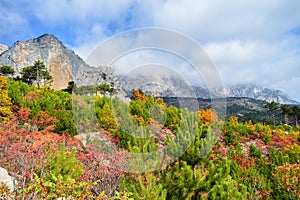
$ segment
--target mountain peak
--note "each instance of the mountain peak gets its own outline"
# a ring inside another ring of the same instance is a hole
[[[278,89],[272,89],[260,86],[253,84],[249,83],[251,84],[241,84],[230,86],[226,88],[226,95],[230,97],[247,97],[265,101],[270,102],[274,101],[283,104],[298,104],[300,103],[290,98],[287,94],[282,91]]]
[[[69,81],[73,80],[73,76],[78,72],[80,68],[85,68],[89,66],[77,55],[72,51],[65,47],[54,35],[50,34],[45,34],[36,38],[30,39],[26,41],[19,41],[15,42],[13,46],[4,52],[0,56],[0,65],[4,65],[11,66],[15,71],[17,76],[21,72],[22,68],[33,65],[35,61],[39,60],[43,62],[50,73],[53,77],[53,81],[52,86],[55,89],[59,89],[66,88]]]
[[[144,75],[144,77],[130,77],[128,76],[121,79],[126,90],[129,91],[136,89],[141,89],[147,93],[151,93],[157,96],[168,97],[176,96],[179,97],[197,97],[207,99],[213,98],[214,96],[219,97],[227,96],[228,97],[242,97],[265,101],[270,102],[274,101],[283,104],[298,104],[300,103],[290,98],[287,94],[280,90],[267,88],[251,83],[233,85],[226,87],[221,92],[217,87],[210,92],[207,87],[203,86],[193,86],[191,91],[188,90],[189,86],[186,85],[176,77],[174,76],[167,77],[165,76],[159,80],[155,79],[147,80],[147,78],[151,78],[147,75]]]
[[[36,42],[47,41],[56,41],[61,44],[63,45],[62,43],[55,35],[46,33],[47,34],[44,34],[36,38],[32,39],[33,40],[38,41]]]
[[[15,71],[17,76],[21,73],[22,68],[33,65],[35,61],[39,60],[43,62],[53,78],[52,88],[57,90],[62,89],[67,87],[69,81],[76,81],[77,86],[93,84],[110,84],[118,92],[118,96],[121,100],[125,98],[125,94],[122,89],[122,88],[117,79],[107,67],[92,67],[85,63],[82,58],[81,58],[71,50],[64,46],[62,42],[57,39],[57,37],[51,34],[44,34],[40,36],[26,41],[21,41],[15,42],[13,46],[1,54],[0,55],[0,66],[3,65],[11,66]],[[106,77],[104,81],[104,77]]]

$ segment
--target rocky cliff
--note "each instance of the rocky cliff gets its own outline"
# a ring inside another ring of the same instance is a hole
[[[11,66],[16,71],[16,75],[18,75],[23,67],[32,65],[35,61],[39,60],[44,62],[51,75],[53,76],[53,80],[52,87],[55,89],[61,89],[66,87],[69,81],[73,79],[73,75],[76,74],[79,69],[87,67],[84,61],[72,51],[67,48],[54,36],[49,34],[45,34],[37,38],[23,42],[17,41],[11,48],[0,55],[0,65],[6,65]]]
[[[9,47],[3,44],[0,44],[0,54],[1,54],[5,51],[9,49]]]
[[[117,78],[109,67],[93,67],[88,65],[73,51],[64,46],[55,36],[49,34],[45,34],[37,38],[22,42],[18,41],[10,48],[9,48],[4,45],[0,46],[0,52],[3,51],[0,57],[0,66],[3,65],[11,66],[16,71],[16,75],[19,75],[23,67],[33,65],[35,61],[39,60],[45,63],[45,66],[53,77],[53,82],[51,87],[57,90],[62,89],[67,87],[69,81],[74,80],[77,86],[96,84],[109,84],[117,91],[120,98],[124,98],[125,94],[122,89],[121,85]]]

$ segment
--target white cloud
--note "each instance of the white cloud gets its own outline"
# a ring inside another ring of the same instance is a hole
[[[268,39],[279,35],[288,31],[299,24],[300,16],[298,10],[300,6],[300,2],[279,0],[257,1],[250,0],[246,1],[239,1],[235,0],[221,1],[199,0],[201,1],[185,0],[176,0],[174,1],[165,1],[161,6],[159,12],[153,12],[154,24],[158,26],[174,28],[190,35],[200,40],[205,41],[210,40],[217,41],[231,39],[257,38]]]
[[[86,22],[95,20],[100,21],[107,22],[118,19],[127,9],[130,4],[130,0],[119,1],[113,0],[109,1],[99,0],[84,0],[86,1],[78,0],[45,0],[44,2],[36,1],[36,5],[35,14],[41,21],[53,23],[53,25],[57,25],[57,23],[63,23],[72,22],[72,24]]]
[[[10,38],[13,36],[22,38],[26,33],[27,30],[28,32],[28,25],[27,20],[17,13],[12,11],[12,10],[5,8],[7,7],[2,7],[0,3],[0,38]]]
[[[89,30],[81,34],[78,34],[76,39],[76,43],[81,45],[79,45],[74,47],[74,51],[78,54],[84,59],[86,59],[88,56],[99,44],[100,43],[108,37],[105,34],[105,26],[104,28],[102,24],[96,24]]]
[[[265,86],[279,86],[287,91],[291,91],[291,88],[297,88],[297,84],[284,87],[284,80],[289,80],[292,72],[295,77],[294,80],[298,80],[299,74],[292,71],[299,69],[294,62],[287,61],[291,58],[294,57],[299,49],[300,40],[298,35],[294,36],[292,31],[299,26],[300,16],[298,9],[300,6],[300,2],[279,0],[258,1],[243,1],[231,0],[222,2],[205,0],[198,1],[188,0],[173,0],[171,1],[165,1],[137,2],[131,11],[131,15],[136,17],[130,21],[136,26],[153,26],[164,27],[180,31],[196,39],[199,43],[203,45],[208,54],[216,64],[226,84],[235,83],[251,82]],[[180,45],[175,40],[174,45]]]

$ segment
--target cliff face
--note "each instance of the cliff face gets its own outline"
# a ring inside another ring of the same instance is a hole
[[[18,41],[10,48],[4,45],[0,46],[0,66],[3,65],[11,66],[15,70],[16,74],[14,75],[19,75],[23,67],[25,67],[33,65],[35,61],[39,60],[43,62],[53,78],[52,88],[57,90],[66,88],[69,81],[73,80],[77,86],[97,84],[97,85],[104,84],[110,84],[117,92],[117,96],[121,99],[126,100],[125,95],[119,80],[114,74],[111,68],[103,66],[99,67],[93,67],[88,65],[73,51],[64,46],[54,35],[46,34],[37,38],[22,42]]]
[[[0,65],[7,65],[12,67],[16,72],[18,76],[22,68],[28,66],[33,65],[35,61],[39,60],[45,63],[46,68],[48,69],[53,78],[52,88],[59,89],[66,88],[68,83],[77,73],[80,68],[86,68],[88,65],[78,56],[72,51],[67,48],[53,35],[46,34],[34,39],[23,42],[16,42],[11,48],[4,52],[0,56]]]
[[[5,51],[9,49],[9,47],[3,44],[0,44],[0,55]]]

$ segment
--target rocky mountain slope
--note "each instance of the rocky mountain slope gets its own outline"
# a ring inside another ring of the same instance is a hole
[[[210,99],[210,94],[214,93],[215,96],[224,97],[222,96],[231,97],[240,97],[251,98],[265,101],[269,102],[273,101],[277,102],[281,104],[298,104],[300,103],[290,98],[287,94],[282,91],[278,90],[261,87],[253,84],[242,84],[226,87],[224,89],[222,95],[218,88],[212,91],[208,91],[207,87],[202,85],[198,86],[193,86],[173,75],[164,74],[158,76],[159,78],[152,79],[151,76],[144,76],[140,75],[135,77],[122,77],[121,81],[124,86],[125,90],[130,91],[134,89],[140,89],[147,93],[151,93],[155,96],[175,97],[196,97],[206,99]]]
[[[16,71],[16,75],[18,75],[23,67],[32,65],[35,61],[39,60],[44,62],[51,75],[53,76],[53,80],[52,87],[55,89],[61,89],[66,87],[69,81],[73,79],[72,75],[78,71],[80,67],[81,68],[87,67],[83,60],[78,57],[75,53],[68,49],[53,35],[46,34],[34,39],[23,42],[18,41],[8,50],[4,52],[0,55],[0,64],[10,66]]]
[[[69,81],[74,80],[77,86],[96,84],[109,84],[115,88],[118,92],[124,94],[120,96],[125,95],[117,78],[113,74],[109,67],[93,67],[88,65],[73,51],[64,46],[56,37],[50,34],[44,34],[42,36],[22,42],[18,41],[10,48],[9,48],[4,45],[0,47],[0,52],[3,51],[0,55],[0,66],[3,65],[11,66],[16,71],[16,75],[18,75],[23,67],[33,65],[35,61],[39,60],[44,62],[46,67],[49,71],[53,78],[52,88],[57,89],[62,89],[67,87]]]
[[[255,99],[259,100],[263,100],[269,102],[275,101],[281,104],[298,104],[300,103],[290,98],[287,94],[280,90],[266,88],[254,85],[255,84],[240,84],[242,85],[237,85],[229,87],[226,88],[226,96],[233,97],[246,97]]]
[[[3,44],[0,44],[0,54],[1,54],[5,51],[9,49],[9,47]]]

